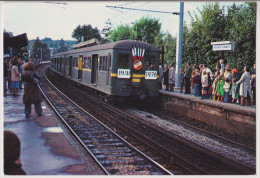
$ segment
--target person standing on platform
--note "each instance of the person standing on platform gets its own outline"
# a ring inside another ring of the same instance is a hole
[[[172,91],[174,91],[173,87],[174,89],[175,81],[175,70],[173,66],[173,62],[171,65],[170,63],[169,76],[169,81],[170,91],[174,92]]]
[[[190,62],[189,62],[184,66],[186,67],[186,71],[184,75],[185,85],[185,94],[190,94],[190,87],[191,83],[190,79],[192,71],[192,69],[190,65]]]
[[[240,84],[240,87],[239,94],[241,98],[240,104],[243,106],[246,104],[246,105],[251,106],[251,94],[252,96],[251,90],[250,79],[251,79],[249,71],[249,66],[245,66],[244,68],[244,72],[241,77],[239,81],[236,82],[236,84]]]
[[[194,84],[193,78],[195,77],[195,74],[198,68],[196,64],[193,64],[193,67],[191,75],[191,94],[195,93],[194,92],[194,87],[195,89]]]
[[[236,103],[236,101],[239,105],[239,102],[237,102],[239,100],[239,91],[238,93],[239,89],[238,91],[238,85],[236,83],[237,79],[236,81],[236,78],[233,78],[232,81],[232,85],[231,89],[230,94],[232,97],[232,101],[230,102],[235,103]]]
[[[26,175],[25,171],[22,169],[22,165],[20,161],[21,144],[19,139],[17,136],[17,135],[10,131],[6,130],[4,132],[4,174],[7,175]]]
[[[24,70],[22,74],[22,78],[24,83],[24,89],[23,102],[25,105],[25,113],[27,118],[31,112],[31,104],[33,104],[35,105],[36,115],[37,113],[39,117],[40,116],[42,115],[42,111],[41,102],[43,101],[41,92],[40,91],[37,84],[34,81],[34,77],[40,80],[40,79],[39,75],[35,72],[35,67],[33,62],[29,62],[24,66]]]
[[[14,96],[18,96],[18,92],[20,77],[20,73],[18,67],[18,61],[16,60],[14,60],[13,64],[12,62],[11,73],[12,89],[13,94]]]
[[[7,90],[8,76],[8,68],[9,68],[8,64],[8,60],[6,57],[4,60],[4,92],[8,91]]]
[[[195,74],[194,78],[193,76],[194,86],[194,92],[193,96],[199,96],[199,86],[201,82],[200,72],[199,74],[198,70]]]
[[[19,58],[18,61],[18,69],[20,74],[21,74],[23,70],[22,68],[23,62],[21,58]],[[20,91],[22,88],[23,90],[22,86],[21,75],[20,75],[19,86]]]
[[[164,73],[163,71],[164,84],[166,87],[166,91],[169,91],[169,68],[167,64],[166,63],[165,68]]]
[[[254,66],[251,79],[251,86],[253,93],[253,104],[256,105],[256,64],[254,64]]]
[[[202,95],[201,99],[206,99],[208,84],[208,76],[206,71],[203,71],[202,78],[201,76],[202,90]]]
[[[225,70],[225,66],[224,61],[222,58],[219,62],[221,66],[221,69],[224,73]]]
[[[224,101],[225,103],[229,103],[229,97],[230,89],[230,85],[229,78],[225,78],[224,82],[225,81],[224,87],[223,85],[224,91]]]
[[[181,85],[181,89],[180,93],[183,93],[184,79],[184,70],[181,66],[180,71],[180,77]]]
[[[224,96],[225,92],[223,87],[225,83],[224,80],[224,74],[221,74],[223,73],[222,71],[220,75],[219,78],[218,91],[220,99],[220,102],[223,102],[224,100]]]
[[[161,63],[160,61],[159,68],[159,89],[161,90],[162,89],[163,75],[163,68]]]

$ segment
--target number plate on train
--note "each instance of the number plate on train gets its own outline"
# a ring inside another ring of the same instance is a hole
[[[157,71],[145,71],[145,79],[157,79]]]
[[[117,74],[118,78],[130,78],[130,69],[118,69],[118,76]]]

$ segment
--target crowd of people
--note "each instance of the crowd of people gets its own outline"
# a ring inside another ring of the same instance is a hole
[[[193,64],[192,67],[190,62],[186,63],[185,68],[180,68],[181,93],[191,94],[195,97],[201,97],[201,99],[211,99],[215,101],[223,102],[228,103],[235,103],[244,106],[244,105],[251,106],[251,101],[253,98],[253,104],[256,105],[256,64],[251,70],[249,66],[244,66],[244,71],[239,71],[233,67],[233,70],[229,64],[225,65],[224,60],[220,60],[216,66],[214,74],[211,69],[208,68],[207,64],[201,64],[199,65]],[[174,86],[176,82],[176,78],[175,74],[174,63],[169,66],[166,63],[164,70],[160,63],[159,70],[159,88],[162,89],[162,84],[164,84],[166,88],[166,91],[174,91]]]
[[[24,60],[24,62],[21,58],[15,57],[10,59],[6,58],[4,60],[4,93],[6,93],[8,89],[12,91],[13,96],[19,96],[18,91],[24,89],[23,96],[23,102],[25,105],[25,112],[27,118],[31,113],[31,104],[34,104],[35,106],[36,113],[40,116],[42,115],[42,111],[41,102],[43,101],[41,93],[37,84],[36,80],[40,80],[39,76],[35,70],[35,64],[36,66],[38,60],[32,59]]]

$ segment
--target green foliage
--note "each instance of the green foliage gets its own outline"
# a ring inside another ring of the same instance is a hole
[[[50,50],[47,44],[48,43],[42,43],[40,39],[37,36],[37,38],[34,42],[34,43],[32,47],[31,57],[34,58],[42,59],[44,61],[50,60]]]
[[[131,27],[127,24],[121,24],[110,32],[108,36],[111,41],[116,41],[124,39],[136,39],[142,41],[144,41],[151,44],[155,44],[156,39],[160,34],[161,28],[161,24],[158,19],[147,17],[143,17]]]
[[[60,46],[61,47],[57,49],[57,53],[64,52],[69,50],[68,47],[67,45],[66,47],[65,40],[64,42],[63,37],[59,42]]]
[[[85,41],[89,40],[93,38],[98,38],[96,39],[101,40],[101,36],[98,29],[95,27],[94,29],[90,24],[88,25],[84,25],[82,26],[78,25],[74,30],[72,34],[72,37],[76,39],[79,42],[77,43],[81,42],[81,38],[82,36],[84,37],[84,41]]]
[[[112,41],[117,41],[125,39],[131,39],[130,26],[126,24],[125,25],[121,24],[117,27],[118,28],[112,30],[109,34],[109,39]]]
[[[251,66],[255,63],[255,40],[256,30],[255,26],[256,22],[255,20],[256,16],[256,3],[252,2],[236,6],[234,3],[231,7],[227,7],[227,12],[225,12],[225,7],[220,7],[218,3],[208,3],[204,6],[202,10],[198,10],[198,13],[193,16],[189,13],[192,19],[189,29],[185,24],[183,34],[183,63],[189,61],[198,64],[207,63],[211,69],[215,69],[215,65],[219,62],[220,59],[224,59],[225,63],[229,63],[234,68],[238,68],[240,71],[243,70],[243,66],[247,64]],[[211,42],[216,42],[218,41],[234,41],[235,45],[235,51],[212,51]]]
[[[137,32],[137,39],[141,41],[144,41],[148,43],[153,44],[155,43],[155,38],[159,35],[160,35],[161,28],[161,24],[159,21],[159,19],[151,18],[147,16],[148,17],[142,17],[134,26],[133,24],[132,33],[132,37],[136,37],[136,30]]]

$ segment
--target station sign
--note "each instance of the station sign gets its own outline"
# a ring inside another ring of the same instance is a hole
[[[224,41],[220,42],[212,42],[211,45],[213,45],[212,48],[213,51],[229,51],[234,50],[234,42],[232,41]]]
[[[130,78],[130,69],[118,69],[117,77],[120,78]]]

